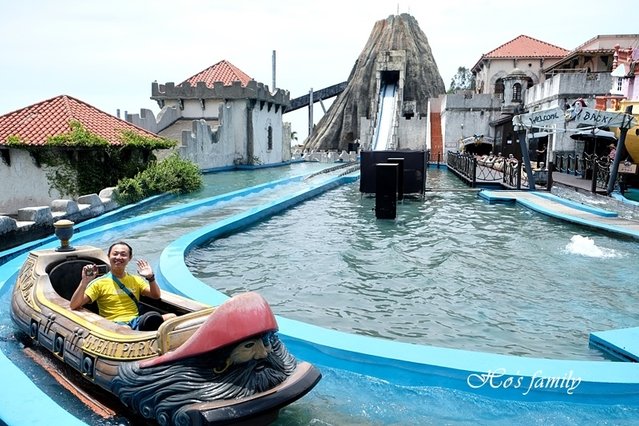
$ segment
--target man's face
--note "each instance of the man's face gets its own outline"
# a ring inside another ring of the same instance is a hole
[[[130,253],[129,249],[126,245],[120,244],[115,244],[112,248],[109,254],[109,258],[111,269],[118,268],[123,268],[127,265],[130,260]]]

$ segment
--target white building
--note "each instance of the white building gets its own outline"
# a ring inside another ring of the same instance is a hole
[[[290,102],[288,91],[279,89],[271,93],[268,87],[256,81],[227,61],[221,61],[176,85],[171,82],[164,84],[152,83],[152,97],[162,109],[156,118],[150,110],[142,110],[140,115],[127,115],[126,120],[162,136],[181,141],[178,151],[182,157],[197,163],[203,171],[240,166],[259,166],[279,164],[291,160],[290,143],[291,137],[290,124],[282,122],[282,111]]]

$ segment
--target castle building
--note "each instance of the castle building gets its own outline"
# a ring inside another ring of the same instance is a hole
[[[283,123],[282,112],[290,103],[289,92],[279,89],[272,93],[266,85],[257,82],[228,61],[222,60],[177,84],[170,82],[164,84],[152,83],[152,99],[156,101],[161,109],[156,118],[150,110],[143,109],[140,114],[127,115],[127,120],[154,133],[180,142],[178,150],[181,157],[195,162],[204,171],[244,166],[252,167],[278,164],[289,161],[291,157],[290,148],[291,133],[289,123]]]

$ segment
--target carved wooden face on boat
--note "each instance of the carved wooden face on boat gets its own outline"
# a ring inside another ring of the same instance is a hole
[[[139,362],[127,362],[119,365],[118,374],[111,383],[111,391],[120,397],[121,401],[138,412],[152,413],[154,418],[165,417],[175,424],[182,424],[176,420],[180,409],[183,405],[215,400],[225,400],[248,397],[270,390],[283,382],[287,377],[295,372],[297,362],[284,346],[275,333],[270,332],[257,337],[245,340],[231,348],[225,348],[220,352],[204,354],[175,363],[164,364],[151,368],[141,368]],[[156,401],[151,396],[161,391],[163,400],[162,404],[149,404],[149,401]]]
[[[272,350],[269,334],[264,336],[244,341],[234,348],[229,356],[230,364],[239,364],[254,360],[265,359]]]

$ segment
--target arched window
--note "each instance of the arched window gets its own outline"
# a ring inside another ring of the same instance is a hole
[[[513,94],[512,101],[521,101],[522,93],[522,88],[520,83],[515,83],[513,86]]]
[[[529,77],[525,80],[527,81],[527,86],[526,88],[528,89],[534,85],[534,84],[533,80]]]
[[[505,88],[504,89],[504,84],[502,79],[498,79],[495,83],[495,86],[494,93],[497,95],[503,100],[503,96]]]
[[[273,131],[272,126],[269,125],[267,131],[267,148],[268,150],[272,150],[273,148]]]

